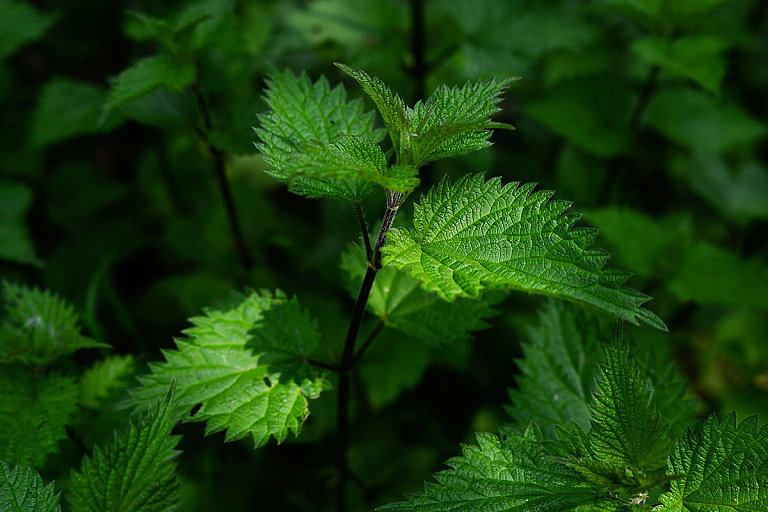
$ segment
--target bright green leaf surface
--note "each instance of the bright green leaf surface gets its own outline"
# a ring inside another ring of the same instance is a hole
[[[766,134],[767,130],[765,125],[742,111],[738,106],[721,101],[706,92],[690,89],[678,88],[663,90],[654,95],[648,106],[647,121],[651,126],[678,144],[706,154],[723,153],[749,143]]]
[[[194,82],[195,78],[195,68],[193,64],[182,61],[170,55],[159,55],[145,58],[137,62],[132,66],[124,71],[114,79],[105,107],[110,109],[142,97],[159,88],[163,88],[173,91],[181,91]]]
[[[394,95],[386,84],[376,77],[372,77],[363,71],[353,69],[341,63],[335,63],[339,68],[357,81],[366,93],[374,102],[382,118],[391,140],[396,153],[398,153],[403,149],[407,149],[409,136],[413,131],[413,121],[404,102],[398,95]]]
[[[13,365],[0,365],[0,445],[0,459],[32,466],[42,466],[48,454],[57,452],[57,442],[67,437],[64,427],[70,422],[75,411],[78,398],[78,389],[76,381],[72,378],[54,374],[42,377],[34,377],[21,367]]]
[[[528,343],[523,343],[521,347],[524,357],[517,360],[521,375],[516,378],[517,389],[510,389],[510,398],[513,405],[506,409],[517,425],[526,425],[534,421],[548,438],[553,437],[555,425],[568,425],[572,420],[586,430],[590,427],[588,404],[595,389],[595,380],[599,374],[599,364],[605,360],[603,345],[598,334],[598,326],[595,320],[585,313],[577,313],[562,302],[553,300],[548,302],[539,315],[541,325],[528,329]]]
[[[32,148],[40,148],[56,142],[80,135],[107,131],[115,128],[123,121],[122,117],[111,112],[102,120],[102,108],[107,96],[106,90],[90,84],[63,79],[55,79],[45,85],[41,93],[40,98],[32,116],[32,125],[29,143]]]
[[[203,404],[190,421],[207,421],[206,433],[226,430],[226,440],[232,440],[251,435],[257,447],[266,444],[272,436],[279,442],[285,441],[290,431],[297,435],[309,414],[307,400],[317,397],[327,384],[322,374],[301,359],[312,353],[319,339],[317,326],[306,313],[301,311],[297,302],[279,293],[274,296],[252,292],[247,296],[236,296],[228,305],[206,311],[206,316],[192,318],[193,327],[184,331],[186,338],[176,339],[177,349],[163,351],[167,362],[151,364],[152,374],[139,378],[143,386],[135,390],[127,404],[142,408],[157,401],[175,380],[178,386],[176,414],[184,415],[198,404]]]
[[[25,220],[26,215],[31,205],[33,197],[32,191],[28,186],[11,182],[1,182],[0,187],[0,203],[2,207],[0,211],[0,258],[23,263],[40,264],[35,255],[35,250]]]
[[[424,102],[417,103],[409,115],[413,120],[416,136],[411,139],[414,166],[418,168],[429,162],[468,153],[490,146],[488,139],[491,128],[510,127],[507,125],[490,121],[489,117],[500,109],[496,106],[501,95],[513,80],[508,80],[469,83],[460,88],[443,86],[439,88]]]
[[[597,489],[585,483],[579,475],[562,464],[551,459],[543,448],[541,435],[535,427],[530,427],[523,433],[503,426],[500,430],[500,437],[485,433],[477,434],[478,446],[463,446],[463,456],[450,459],[445,463],[452,468],[433,475],[438,484],[426,483],[424,492],[407,496],[408,502],[392,504],[378,509],[417,512],[455,511],[460,512],[486,512],[491,510],[500,512],[535,511],[544,512],[587,510],[597,510],[608,501],[607,495],[601,496]]]
[[[632,46],[632,50],[648,64],[661,66],[664,71],[691,79],[710,91],[719,93],[721,83],[726,71],[726,62],[723,54],[726,46],[722,40],[711,36],[692,36],[670,41],[665,38],[649,37],[637,40]]]
[[[287,167],[292,174],[323,179],[328,178],[337,178],[349,180],[363,180],[378,184],[387,189],[409,194],[418,185],[420,180],[416,175],[418,171],[414,166],[400,166],[390,174],[384,153],[376,143],[367,138],[351,135],[341,137],[337,142],[329,144],[319,142],[309,143],[302,146],[301,151],[290,160]]]
[[[668,473],[687,475],[681,479],[672,481],[670,491],[661,496],[662,505],[653,509],[659,512],[753,512],[766,510],[768,502],[768,425],[758,428],[757,416],[748,417],[737,425],[735,413],[730,413],[721,422],[713,415],[696,431],[688,429],[676,445],[669,460]]]
[[[4,59],[14,53],[22,46],[41,37],[44,33],[56,20],[57,16],[46,14],[40,14],[27,2],[12,0],[0,0],[0,46],[0,60]]]
[[[602,379],[597,384],[598,390],[594,396],[595,404],[590,407],[591,427],[589,432],[590,448],[601,462],[612,464],[618,467],[627,467],[647,472],[655,471],[663,467],[671,445],[669,437],[669,426],[664,424],[651,399],[651,393],[647,383],[632,360],[628,359],[628,350],[625,343],[615,336],[613,343],[605,345],[607,363],[602,369]]]
[[[550,201],[552,193],[544,191],[533,192],[534,184],[511,183],[502,187],[500,179],[495,178],[485,182],[482,175],[465,175],[454,184],[446,180],[430,191],[415,208],[414,229],[397,228],[391,231],[384,249],[384,264],[404,270],[421,282],[424,289],[451,301],[459,297],[477,297],[483,289],[514,289],[569,299],[601,308],[635,324],[643,322],[661,329],[667,329],[657,316],[641,307],[650,297],[622,286],[630,276],[626,272],[604,268],[609,258],[607,253],[590,247],[597,234],[593,229],[572,228],[580,216],[565,213],[570,204],[562,200]]]
[[[491,306],[502,299],[500,295],[489,294],[479,300],[461,299],[449,303],[419,287],[419,282],[411,278],[405,273],[392,268],[384,268],[378,272],[371,291],[367,305],[368,310],[381,318],[385,325],[400,331],[411,337],[433,345],[444,345],[469,338],[470,332],[489,327],[484,320],[498,314]],[[353,297],[357,295],[366,270],[365,257],[354,248],[342,256],[342,268],[348,277],[347,287]]]
[[[352,179],[344,179],[298,176],[294,178],[294,162],[300,163],[304,158],[298,156],[305,145],[317,142],[328,144],[336,142],[346,135],[352,135],[378,142],[383,134],[373,130],[373,113],[365,112],[361,100],[347,101],[345,89],[340,85],[331,89],[325,77],[312,84],[305,74],[297,76],[288,71],[273,74],[267,83],[266,99],[271,111],[258,116],[261,126],[255,129],[262,143],[256,144],[264,159],[273,168],[267,172],[282,182],[287,182],[295,193],[317,198],[337,198],[354,203],[377,189],[374,183]]]
[[[113,443],[104,448],[96,447],[91,457],[84,457],[80,471],[72,473],[68,500],[73,512],[168,512],[178,509],[178,483],[174,473],[177,464],[175,459],[180,452],[175,448],[181,437],[170,435],[178,420],[173,414],[172,393],[169,393],[164,404],[158,404],[135,424],[131,424],[126,432],[115,437]]]
[[[55,492],[53,483],[45,485],[41,477],[34,469],[19,465],[12,469],[5,461],[0,461],[0,509],[4,512],[60,512],[59,497]]]
[[[4,321],[0,325],[0,363],[14,360],[29,364],[44,366],[59,357],[84,348],[109,347],[85,337],[80,333],[79,318],[73,307],[51,292],[3,282],[3,292],[6,312]]]

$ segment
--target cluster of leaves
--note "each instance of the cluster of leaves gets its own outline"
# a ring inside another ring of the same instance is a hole
[[[0,0],[0,206],[0,276],[9,283],[32,282],[61,294],[5,283],[0,343],[0,504],[56,510],[52,479],[65,494],[64,508],[104,510],[126,498],[140,509],[249,509],[264,493],[278,494],[289,509],[316,510],[329,502],[327,456],[319,456],[332,429],[343,337],[351,305],[339,282],[355,298],[375,261],[365,234],[358,248],[348,246],[356,225],[350,202],[362,223],[386,201],[401,212],[386,237],[360,331],[367,339],[354,361],[349,463],[356,482],[349,508],[368,510],[414,489],[469,431],[495,430],[513,355],[524,353],[509,410],[516,424],[480,438],[421,494],[394,509],[525,509],[538,498],[542,509],[656,508],[660,510],[761,509],[765,485],[765,433],[753,417],[737,423],[729,411],[766,413],[768,171],[765,164],[766,88],[765,2],[757,0],[499,0],[452,2],[385,0],[173,0],[159,5],[137,2],[128,13],[118,4],[50,0],[41,8],[21,0]],[[627,321],[671,330],[670,338],[641,328],[629,354],[603,346],[598,325],[551,304],[518,349],[538,301],[507,290],[557,297],[602,309]],[[628,273],[607,267],[608,253],[593,248],[596,231],[576,226],[580,215],[531,182],[576,201],[619,265],[637,274],[627,289]],[[675,354],[700,400],[698,415],[719,414],[688,432],[692,407],[668,362]],[[172,428],[181,420],[206,422],[207,437],[185,424],[180,493],[175,489]],[[126,467],[143,474],[146,460],[166,460],[147,480],[132,482]],[[380,120],[355,96],[360,87],[376,106]],[[247,292],[207,307],[248,286],[290,292]],[[508,76],[520,76],[511,99],[503,98]],[[296,201],[278,182],[299,195],[342,201]],[[649,427],[628,432],[621,413]],[[156,361],[161,347],[166,360],[142,371],[137,361]],[[333,84],[348,76],[360,85],[349,91]],[[272,438],[289,446],[252,451]],[[151,411],[128,430],[129,413]],[[119,353],[93,361],[109,344]],[[188,316],[193,324],[170,346]],[[136,485],[148,494],[121,494]],[[426,191],[410,209],[418,185]]]

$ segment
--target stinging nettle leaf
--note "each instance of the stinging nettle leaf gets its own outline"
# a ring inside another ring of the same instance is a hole
[[[768,503],[768,425],[758,426],[757,416],[750,416],[737,425],[736,413],[730,413],[720,423],[714,414],[696,431],[688,429],[678,441],[669,459],[667,470],[668,474],[683,474],[683,478],[671,481],[670,491],[660,497],[662,504],[654,509],[659,512],[699,512],[718,511],[751,512],[765,510]]]
[[[297,435],[309,414],[308,402],[329,386],[322,373],[304,361],[317,346],[319,334],[317,325],[294,299],[289,299],[280,292],[275,294],[251,292],[248,296],[237,295],[226,305],[206,311],[206,315],[189,319],[194,326],[184,331],[186,338],[176,339],[177,349],[163,351],[167,362],[151,364],[152,374],[140,377],[141,387],[134,390],[126,404],[141,408],[158,401],[174,380],[178,385],[176,416],[183,417],[198,404],[202,405],[190,421],[207,421],[206,434],[226,430],[226,441],[243,438],[250,435],[257,447],[265,445],[272,436],[281,444],[291,431]]]
[[[54,483],[45,485],[41,477],[34,469],[18,465],[12,469],[6,462],[0,460],[0,510],[7,512],[60,512],[61,508],[59,504],[59,494],[55,494]]]
[[[373,112],[364,112],[362,100],[347,101],[345,89],[340,85],[332,89],[324,77],[313,83],[303,73],[298,76],[287,70],[283,73],[273,73],[267,82],[266,101],[271,111],[258,116],[261,126],[255,130],[261,141],[257,146],[264,159],[272,168],[268,174],[289,185],[292,192],[314,198],[336,198],[355,203],[378,188],[375,183],[358,179],[359,171],[344,174],[337,172],[335,176],[323,176],[317,166],[313,169],[306,169],[311,157],[302,154],[305,147],[327,147],[326,154],[332,150],[326,145],[338,142],[345,136],[354,136],[378,142],[384,134],[373,128]],[[312,175],[301,176],[302,165],[306,171],[313,170]],[[340,158],[351,158],[341,154]],[[321,168],[328,169],[329,164]]]
[[[418,168],[429,162],[472,152],[491,145],[488,139],[491,134],[490,129],[497,128],[513,129],[510,125],[490,121],[490,116],[500,110],[497,106],[501,95],[515,79],[508,79],[500,81],[494,81],[469,83],[460,88],[444,86],[439,88],[424,102],[418,102],[410,113],[416,128],[412,141],[413,165]]]
[[[195,66],[188,62],[183,61],[171,55],[164,54],[145,58],[137,62],[113,79],[111,89],[105,105],[105,109],[110,109],[137,99],[148,94],[157,89],[162,88],[172,91],[182,91],[195,81]]]
[[[642,322],[666,331],[664,323],[653,313],[640,307],[651,297],[623,286],[630,273],[605,267],[610,255],[591,246],[597,234],[592,228],[573,228],[580,215],[565,213],[571,204],[561,200],[550,201],[553,192],[543,191],[533,192],[534,184],[512,183],[502,186],[499,177],[485,182],[483,175],[464,175],[452,185],[447,179],[429,191],[415,207],[414,228],[395,228],[387,235],[383,264],[406,271],[426,289],[451,302],[458,297],[477,297],[485,289],[513,289],[563,298],[600,308],[634,324]]]
[[[66,438],[67,434],[64,427],[70,423],[76,410],[78,398],[78,389],[76,381],[72,378],[55,374],[39,377],[35,377],[19,365],[0,365],[0,445],[0,460],[38,467],[42,465],[48,455],[57,451],[59,441]]]
[[[344,72],[357,81],[364,91],[374,102],[380,114],[391,139],[396,154],[400,154],[403,149],[407,149],[409,138],[413,130],[413,123],[408,109],[403,101],[398,95],[394,95],[386,84],[376,77],[372,77],[363,71],[353,69],[341,63],[336,62],[335,65]]]
[[[108,347],[108,345],[86,338],[80,333],[79,318],[73,307],[52,292],[4,282],[3,287],[6,317],[0,325],[0,364],[13,361],[44,366],[61,356],[69,354],[83,348]]]
[[[477,434],[478,446],[462,446],[464,456],[451,458],[445,463],[452,468],[433,475],[438,483],[426,483],[424,492],[405,496],[409,501],[384,506],[377,510],[386,511],[434,512],[448,510],[465,512],[510,511],[527,511],[552,512],[586,510],[600,510],[609,505],[614,501],[598,488],[585,482],[578,473],[552,459],[543,447],[541,434],[533,425],[523,433],[501,426],[499,436],[486,433]]]
[[[385,155],[379,146],[370,139],[353,135],[344,135],[336,142],[329,144],[316,141],[303,145],[300,152],[292,157],[287,166],[292,174],[310,177],[355,179],[376,183],[387,189],[407,194],[417,187],[420,181],[417,177],[418,169],[412,166],[400,166],[388,169]]]
[[[115,437],[113,443],[105,448],[96,447],[91,457],[84,457],[80,471],[72,473],[68,500],[73,512],[170,512],[177,509],[179,498],[178,491],[179,485],[174,473],[177,465],[175,459],[181,452],[175,448],[182,436],[170,435],[178,420],[172,414],[174,391],[172,387],[163,404],[159,403],[135,424],[131,424],[126,432]]]
[[[598,362],[604,362],[604,350],[598,334],[598,326],[593,316],[582,312],[578,313],[561,301],[550,300],[539,313],[540,325],[528,330],[528,342],[522,344],[521,349],[524,357],[516,360],[521,372],[516,379],[517,389],[510,389],[509,394],[513,405],[505,409],[518,425],[526,425],[533,421],[549,439],[554,436],[554,427],[574,422],[586,430],[590,427],[588,406],[599,372]]]
[[[627,467],[646,472],[652,472],[658,470],[664,466],[671,444],[668,424],[664,424],[661,416],[657,411],[648,385],[635,364],[628,356],[628,348],[621,335],[621,329],[618,325],[614,330],[614,339],[612,343],[605,346],[607,362],[602,369],[602,380],[597,382],[597,391],[594,395],[595,404],[590,407],[591,427],[589,434],[590,447],[599,461],[621,467]]]

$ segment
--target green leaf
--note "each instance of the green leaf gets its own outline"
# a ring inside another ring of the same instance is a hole
[[[673,480],[669,491],[661,496],[662,504],[654,509],[659,512],[693,512],[726,511],[742,512],[764,510],[768,501],[768,424],[758,428],[757,416],[750,416],[737,425],[735,413],[729,413],[720,424],[715,415],[710,416],[701,428],[694,431],[689,428],[675,446],[668,463],[668,473],[686,475],[681,479]]]
[[[664,71],[690,79],[713,92],[719,93],[722,80],[725,76],[726,68],[724,53],[727,45],[721,39],[711,36],[688,36],[671,41],[665,38],[653,37],[642,38],[633,43],[632,50],[649,65],[657,65],[662,67]]]
[[[101,405],[102,400],[108,397],[114,387],[123,387],[127,377],[132,377],[136,370],[136,362],[131,354],[123,356],[112,356],[96,362],[84,372],[80,380],[80,405],[97,410]]]
[[[685,260],[679,271],[668,283],[668,288],[682,301],[692,301],[702,304],[719,304],[764,307],[768,306],[768,272],[763,264],[756,260],[752,261],[742,259],[737,254],[718,247],[703,243],[695,244],[687,253]]]
[[[267,82],[268,87],[265,99],[270,108],[270,112],[259,115],[260,127],[255,130],[262,142],[256,145],[264,159],[271,167],[268,173],[282,182],[288,183],[293,192],[315,198],[336,198],[351,202],[357,202],[378,188],[376,184],[366,181],[314,176],[294,176],[292,166],[294,162],[301,162],[302,158],[298,156],[305,145],[317,142],[328,144],[338,142],[344,135],[351,135],[378,142],[383,134],[373,129],[373,114],[364,110],[361,100],[347,101],[346,92],[341,85],[331,89],[325,77],[312,84],[305,74],[297,76],[288,71],[282,73],[274,73]]]
[[[754,219],[768,219],[768,170],[762,162],[754,160],[729,165],[723,157],[706,154],[697,154],[691,158],[688,173],[688,180],[692,189],[705,199],[724,216],[743,225]]]
[[[628,85],[618,81],[596,78],[570,81],[549,92],[546,95],[521,106],[524,112],[543,124],[553,132],[567,139],[577,146],[592,154],[606,158],[614,157],[629,150],[631,137],[627,122],[631,106],[627,92]]]
[[[111,109],[146,95],[159,88],[180,92],[195,81],[195,66],[172,56],[163,54],[142,59],[113,79],[111,89],[104,108]]]
[[[422,512],[448,510],[465,512],[510,511],[562,512],[576,510],[597,510],[611,502],[606,493],[600,493],[598,488],[585,483],[581,476],[569,468],[553,460],[543,448],[541,435],[535,427],[531,425],[524,433],[505,427],[500,427],[500,436],[484,433],[477,434],[478,446],[462,446],[464,456],[451,458],[445,463],[452,468],[433,475],[438,484],[426,483],[424,493],[407,495],[408,502],[397,503],[382,507],[377,510]]]
[[[0,363],[15,361],[36,365],[45,366],[57,358],[83,348],[109,347],[81,335],[79,325],[79,318],[73,307],[51,292],[3,282],[3,287],[6,317],[0,326]]]
[[[9,182],[0,182],[0,204],[4,205],[0,211],[0,258],[21,263],[27,263],[35,265],[41,264],[35,254],[35,249],[28,229],[25,220],[26,215],[32,203],[33,197],[32,190],[27,186],[19,183]]]
[[[648,124],[675,142],[703,154],[723,153],[747,144],[766,134],[767,130],[765,124],[751,117],[736,105],[720,101],[705,92],[691,89],[678,88],[663,90],[654,95],[648,106],[647,119]]]
[[[61,508],[59,504],[59,494],[54,494],[54,483],[45,485],[41,477],[34,469],[19,465],[12,469],[6,462],[0,460],[0,510],[7,512],[60,512]]]
[[[453,185],[446,179],[430,191],[415,208],[414,228],[395,228],[388,234],[387,243],[383,248],[385,265],[404,270],[421,282],[424,289],[450,301],[460,297],[476,297],[485,289],[514,289],[569,299],[603,309],[635,324],[641,321],[666,331],[664,323],[650,311],[640,308],[650,297],[622,286],[630,276],[626,272],[604,268],[609,258],[608,253],[590,248],[597,231],[585,228],[572,228],[580,216],[565,213],[570,204],[562,200],[550,201],[553,192],[533,192],[534,184],[511,183],[502,187],[499,177],[485,182],[483,175],[464,175]]]
[[[409,138],[413,130],[413,122],[409,112],[404,102],[398,95],[394,95],[386,84],[376,77],[372,77],[363,71],[356,70],[337,61],[336,66],[358,82],[365,92],[374,102],[388,132],[396,154],[400,154],[405,149],[409,147]]]
[[[491,307],[502,299],[502,295],[487,294],[481,300],[459,299],[453,302],[446,302],[434,294],[428,293],[419,287],[419,282],[411,278],[405,273],[392,268],[383,268],[378,272],[370,293],[366,309],[381,319],[386,326],[402,332],[411,337],[436,346],[444,345],[468,339],[472,331],[480,330],[489,327],[485,320],[498,313]],[[353,248],[342,255],[341,266],[347,278],[347,288],[353,297],[357,295],[367,268],[365,257]]]
[[[621,326],[616,326],[613,343],[605,345],[607,363],[602,369],[602,380],[597,382],[598,391],[594,396],[595,403],[590,407],[591,427],[589,434],[590,448],[601,462],[620,467],[627,467],[645,472],[652,472],[663,467],[671,446],[668,424],[664,424],[652,401],[649,386],[634,363],[628,356],[628,349],[621,336]]]
[[[692,226],[689,217],[671,217],[659,219],[652,218],[642,212],[624,207],[612,207],[603,209],[594,210],[584,214],[584,219],[599,230],[601,238],[609,243],[607,247],[615,258],[631,271],[640,275],[650,277],[670,272],[676,269],[682,261],[693,236]]]
[[[605,360],[603,345],[598,335],[598,326],[593,316],[582,312],[578,313],[560,301],[548,301],[543,310],[539,313],[540,325],[528,330],[528,342],[521,345],[523,357],[516,360],[521,373],[516,379],[517,389],[510,389],[509,393],[513,406],[505,408],[517,425],[526,425],[532,422],[537,424],[548,438],[552,438],[556,425],[566,425],[573,421],[586,430],[590,426],[588,405],[595,387],[595,381],[599,374],[599,364]]]
[[[113,443],[105,448],[96,447],[91,457],[84,457],[80,471],[72,473],[68,500],[73,512],[168,512],[178,509],[178,483],[174,473],[177,463],[175,459],[181,451],[174,449],[182,436],[172,436],[171,432],[178,420],[173,414],[173,390],[167,394],[164,404],[159,403],[135,424],[131,424],[126,432],[115,437]]]
[[[60,356],[68,354],[82,348],[105,346],[82,336],[78,324],[79,318],[72,307],[60,298],[48,291],[43,291],[3,281],[3,300],[5,307],[5,318],[0,327],[0,364],[16,361],[43,366]]]
[[[407,194],[417,187],[420,181],[417,177],[418,169],[412,166],[400,166],[394,169],[387,169],[386,157],[380,147],[374,142],[367,138],[351,135],[345,135],[333,143],[329,144],[316,141],[305,144],[301,149],[288,163],[287,170],[296,176],[316,177],[321,179],[328,178],[335,178],[347,180],[362,180],[378,184],[387,189]]]
[[[11,0],[0,0],[0,11],[2,15],[0,19],[0,61],[15,53],[21,47],[41,37],[45,32],[56,20],[59,16],[50,14],[40,14],[26,2]]]
[[[122,123],[123,117],[111,112],[102,120],[102,108],[107,96],[106,90],[87,83],[77,82],[66,79],[54,79],[44,86],[36,107],[32,115],[32,125],[29,143],[31,149],[38,149],[59,141],[85,134],[110,131]]]
[[[376,342],[366,351],[358,370],[371,406],[375,409],[379,409],[395,401],[405,390],[413,388],[419,383],[423,375],[433,360],[431,347],[397,331],[385,330],[376,338]]]
[[[57,452],[57,442],[67,437],[64,427],[69,424],[76,409],[78,394],[76,381],[72,378],[54,374],[41,377],[34,377],[23,368],[15,365],[0,365],[0,372],[0,452],[0,459],[38,467],[43,464],[48,454]]]
[[[509,125],[490,121],[490,116],[500,110],[497,106],[501,95],[514,79],[498,81],[468,83],[461,88],[444,86],[439,88],[424,102],[417,102],[410,116],[416,128],[415,135],[411,137],[413,165],[418,168],[429,162],[472,152],[490,146],[489,138],[492,128],[513,128]]]
[[[141,387],[131,392],[132,397],[126,404],[141,408],[158,400],[174,380],[178,385],[176,415],[184,415],[197,405],[202,404],[188,421],[207,421],[206,434],[226,430],[226,440],[234,440],[251,435],[257,447],[265,445],[272,436],[281,444],[291,431],[297,435],[309,414],[308,400],[317,397],[328,385],[321,373],[303,360],[316,348],[319,338],[317,325],[299,306],[295,299],[288,299],[280,291],[275,295],[253,292],[246,296],[236,295],[231,302],[218,309],[206,310],[206,316],[191,318],[192,327],[184,331],[186,338],[176,339],[177,350],[164,350],[166,362],[151,364],[152,374],[140,377]]]

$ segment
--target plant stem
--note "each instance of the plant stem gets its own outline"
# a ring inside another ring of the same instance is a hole
[[[337,408],[337,430],[336,463],[340,478],[337,490],[337,512],[346,512],[346,483],[349,478],[347,454],[349,438],[350,373],[356,361],[355,356],[355,344],[373,283],[377,273],[381,266],[381,249],[386,242],[386,234],[391,228],[402,197],[399,193],[389,193],[387,201],[387,207],[371,258],[356,301],[353,310],[345,341],[340,369]]]
[[[366,257],[369,264],[372,260],[372,250],[370,242],[370,236],[368,231],[366,222],[365,217],[359,202],[354,203],[355,208],[366,250]]]
[[[214,165],[214,171],[225,206],[227,217],[235,248],[244,269],[249,271],[253,266],[253,260],[247,251],[242,231],[228,180],[226,176],[224,153],[213,145],[210,141],[208,134],[213,128],[212,120],[207,102],[200,86],[199,68],[198,66],[197,78],[192,87],[203,121],[204,130],[198,132],[198,134],[207,147],[213,159]]]

